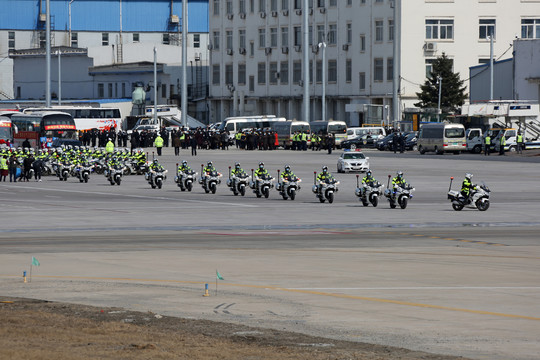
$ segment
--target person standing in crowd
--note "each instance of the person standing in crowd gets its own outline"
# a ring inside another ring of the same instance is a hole
[[[160,135],[161,134],[157,134],[156,138],[154,140],[154,145],[156,148],[158,157],[159,156],[161,156],[162,152],[162,148],[164,144],[164,140],[163,139]]]
[[[524,145],[523,137],[521,133],[522,132],[518,132],[517,139],[516,137],[517,148],[517,152],[518,154],[522,154],[522,152]]]
[[[499,141],[499,155],[505,155],[505,151],[506,139],[504,134],[501,130],[501,133]]]
[[[16,182],[16,172],[19,164],[15,155],[16,154],[12,154],[9,159],[8,163],[8,167],[9,173],[10,182]]]
[[[485,156],[489,156],[490,155],[491,147],[491,138],[489,134],[490,133],[486,134],[484,141],[484,154]]]
[[[6,178],[9,173],[8,161],[8,157],[9,156],[5,155],[0,158],[0,181],[6,181]]]
[[[114,144],[112,140],[112,139],[109,138],[107,143],[105,147],[105,149],[108,154],[112,154],[114,151]]]
[[[197,150],[198,142],[195,134],[191,134],[190,137],[191,152],[192,156],[196,156],[197,154]]]
[[[173,130],[172,137],[172,143],[174,148],[175,156],[179,156],[180,149],[181,143],[180,137],[178,132],[175,131],[177,130]]]
[[[30,175],[30,171],[32,168],[32,164],[34,161],[34,157],[32,153],[31,153],[26,157],[24,158],[23,163],[23,174],[20,179],[19,181],[29,181],[31,176]]]

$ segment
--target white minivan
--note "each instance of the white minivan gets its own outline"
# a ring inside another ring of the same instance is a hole
[[[384,128],[382,127],[353,127],[347,129],[347,140],[349,140],[360,137],[366,134],[370,134],[376,138],[382,133],[382,137],[386,136],[386,132]]]
[[[431,123],[422,125],[419,132],[417,145],[420,153],[424,154],[429,151],[432,151],[438,154],[442,154],[445,152],[459,153],[466,150],[466,140],[465,129],[462,124]]]

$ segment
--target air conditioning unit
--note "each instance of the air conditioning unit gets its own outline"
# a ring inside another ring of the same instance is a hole
[[[283,13],[282,11],[283,16],[288,16],[289,14],[289,10],[283,10]]]
[[[233,14],[228,14],[227,16],[228,20],[232,20],[234,16]]]
[[[319,46],[317,45],[312,45],[312,52],[316,54],[317,54],[319,50]]]
[[[283,54],[288,54],[289,50],[290,49],[286,46],[283,46],[281,49]]]
[[[262,11],[264,12],[260,12],[259,14],[261,19],[262,17],[262,19],[266,18],[266,12]]]
[[[242,19],[245,19],[246,18],[246,14],[242,12],[243,13],[239,13],[239,17]]]
[[[266,47],[265,50],[265,54],[267,55],[271,54],[272,50],[272,48],[270,47]]]
[[[297,9],[296,11],[296,15],[300,15],[298,16],[302,15],[302,10],[301,9]]]
[[[300,52],[301,51],[301,47],[302,46],[299,45],[295,46],[295,50],[296,52]]]
[[[179,24],[179,19],[178,15],[171,15],[169,20],[170,24]]]
[[[424,50],[427,52],[435,52],[437,49],[437,43],[435,42],[425,42],[424,46]]]
[[[321,14],[325,14],[326,12],[326,8],[320,8],[319,10]]]
[[[244,48],[239,48],[239,54],[243,54],[242,55],[246,54],[246,49]]]
[[[208,50],[213,50],[213,45],[212,44],[208,44],[207,47]]]
[[[231,49],[227,49],[227,55],[233,55],[233,50]]]
[[[39,16],[39,21],[42,22],[46,22],[47,17],[46,13],[40,13]]]
[[[344,44],[342,47],[342,48],[344,51],[348,51],[349,47],[349,44]]]

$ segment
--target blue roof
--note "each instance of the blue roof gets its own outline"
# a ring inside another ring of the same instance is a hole
[[[167,32],[178,31],[178,27],[169,24],[169,18],[171,11],[171,0],[122,0],[122,27],[125,32]],[[120,28],[120,0],[74,0],[71,5],[71,25],[72,31],[118,32]],[[25,30],[44,29],[44,24],[39,22],[39,14],[46,12],[46,0],[0,0],[0,9],[2,9],[2,15],[0,23],[0,29],[7,30]],[[209,32],[208,7],[208,0],[188,0],[188,32],[200,32],[205,33]],[[52,21],[55,30],[62,31],[69,29],[68,0],[50,0]],[[173,14],[178,16],[182,23],[182,0],[173,0]],[[44,6],[40,11],[40,2]]]
[[[470,70],[484,67],[488,67],[491,65],[488,63],[484,63],[486,64],[481,64],[469,67]],[[494,65],[510,61],[514,60],[512,59],[514,58],[510,58],[506,59],[497,61],[494,61]]]

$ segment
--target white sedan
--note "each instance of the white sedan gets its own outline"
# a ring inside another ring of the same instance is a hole
[[[338,173],[349,172],[354,171],[365,172],[369,169],[370,165],[368,161],[370,157],[366,157],[359,149],[355,149],[357,150],[344,151],[340,156],[337,163],[337,169]]]

